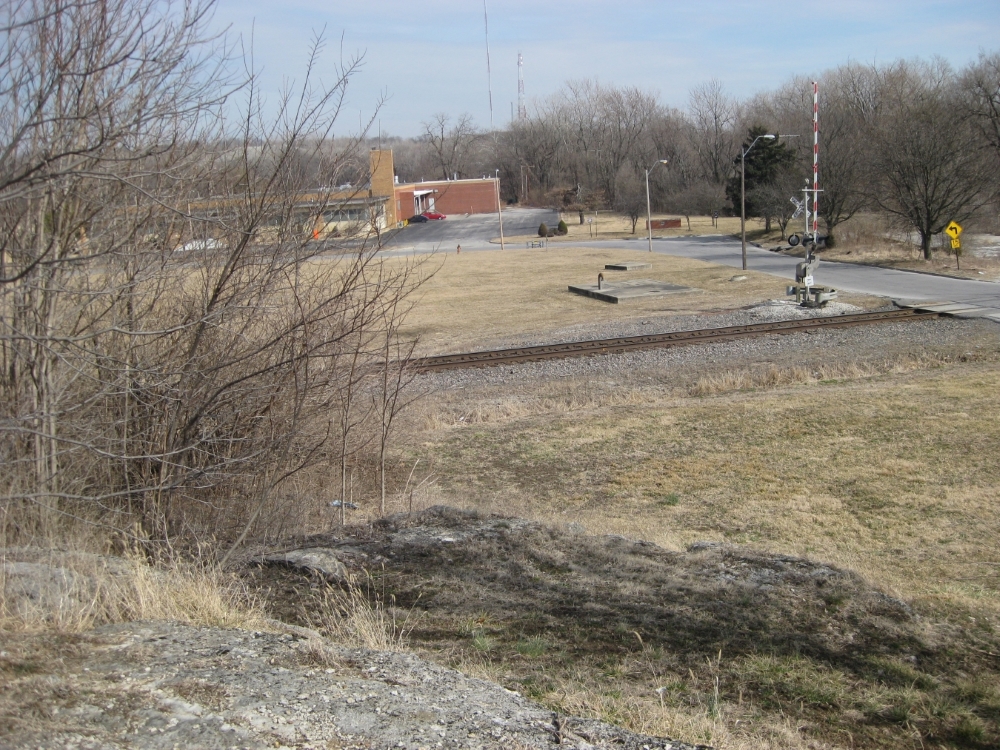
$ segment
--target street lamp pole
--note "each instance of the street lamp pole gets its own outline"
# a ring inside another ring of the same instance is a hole
[[[742,257],[742,269],[747,271],[746,237],[745,231],[745,157],[760,139],[771,140],[781,137],[799,137],[796,135],[785,135],[763,134],[756,137],[752,143],[745,150],[741,150],[741,235]]]
[[[656,161],[650,168],[645,170],[645,182],[647,205],[647,219],[648,241],[648,246],[649,252],[652,252],[651,214],[650,203],[649,174],[660,164],[667,164],[668,160],[661,159]]]
[[[747,270],[746,238],[745,231],[745,158],[757,141],[763,138],[767,140],[773,140],[777,137],[772,134],[763,134],[754,139],[750,146],[745,149],[741,150],[741,235],[742,257],[742,269]]]

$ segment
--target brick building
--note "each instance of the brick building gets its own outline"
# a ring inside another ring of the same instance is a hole
[[[386,197],[385,216],[387,226],[392,226],[417,214],[427,211],[434,211],[447,214],[494,213],[498,210],[497,180],[492,178],[430,181],[415,183],[401,184],[396,181],[391,150],[372,150],[370,154],[371,180],[371,197]]]

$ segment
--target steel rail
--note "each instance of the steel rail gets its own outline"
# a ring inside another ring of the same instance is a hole
[[[785,335],[794,333],[881,323],[916,321],[939,317],[938,313],[905,309],[870,313],[819,317],[715,328],[688,330],[645,335],[471,352],[424,357],[412,360],[410,366],[420,372],[506,365],[543,360],[623,352],[646,349],[700,344],[766,335]]]

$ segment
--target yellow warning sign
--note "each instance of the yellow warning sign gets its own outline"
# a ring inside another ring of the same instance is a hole
[[[963,227],[956,222],[952,220],[945,228],[945,232],[951,237],[953,241],[958,240],[959,237],[963,230]]]
[[[953,238],[955,239],[951,239],[951,247],[953,250],[957,250],[961,249],[961,240],[957,238]]]

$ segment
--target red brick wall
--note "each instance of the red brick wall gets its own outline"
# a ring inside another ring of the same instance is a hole
[[[413,203],[414,191],[435,190],[433,195],[436,211],[445,214],[492,213],[497,212],[497,201],[495,180],[459,180],[426,182],[397,186],[395,194],[398,205],[398,220],[411,218],[414,212]]]
[[[410,218],[414,215],[414,191],[412,186],[401,188],[396,188],[395,192],[396,210],[396,216],[398,222]]]

